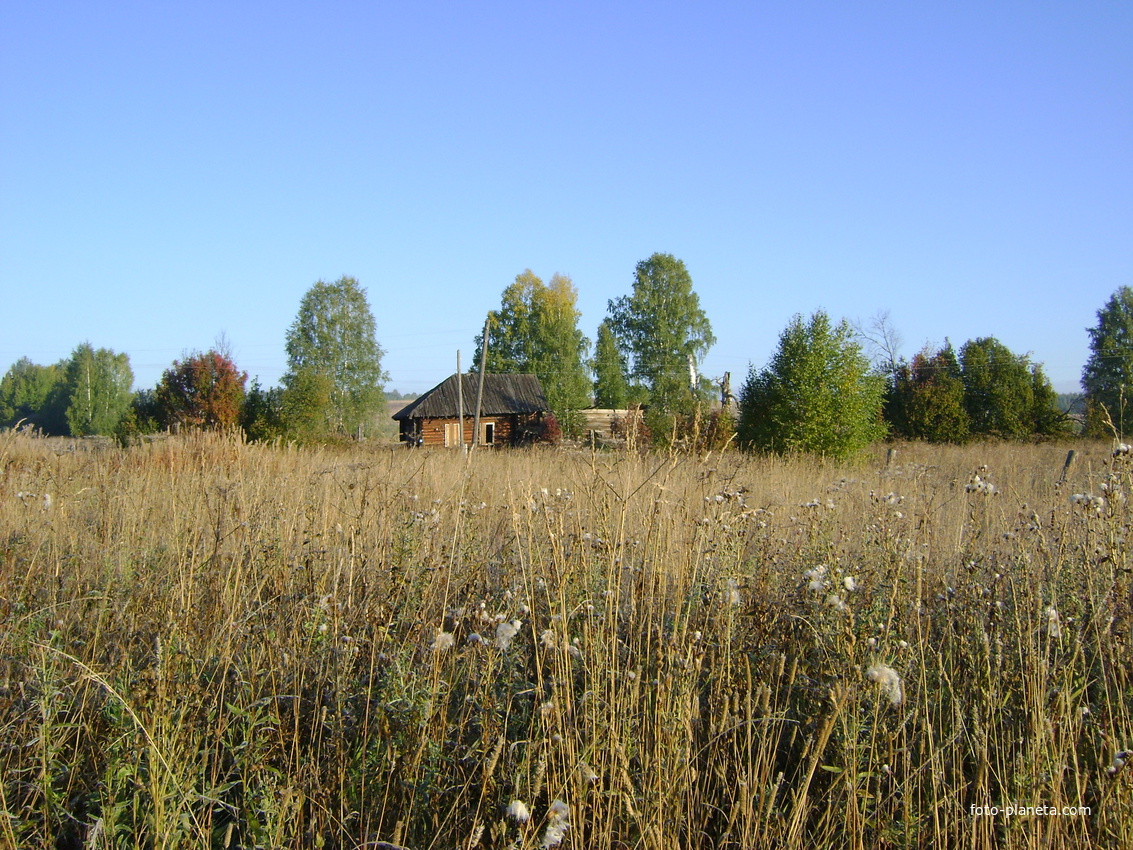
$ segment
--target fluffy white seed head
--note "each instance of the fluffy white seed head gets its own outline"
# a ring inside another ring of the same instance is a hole
[[[562,841],[568,828],[568,824],[564,822],[560,823],[557,822],[553,823],[549,823],[545,831],[541,845],[542,848],[547,848],[559,845]]]
[[[549,808],[547,816],[547,825],[541,845],[545,849],[561,843],[569,826],[569,806],[561,800],[555,799]]]
[[[804,572],[803,576],[803,580],[807,582],[807,587],[810,592],[819,593],[825,590],[831,585],[827,578],[828,568],[826,565],[819,565]]]
[[[896,706],[900,705],[904,699],[902,683],[899,674],[891,667],[881,664],[874,664],[866,670],[867,678],[879,686],[883,695],[888,699],[891,705]]]
[[[1046,608],[1044,612],[1047,620],[1047,632],[1050,637],[1056,639],[1061,638],[1062,634],[1060,614],[1052,604]]]
[[[519,620],[500,622],[496,629],[496,644],[499,649],[503,650],[507,649],[511,642],[518,633],[522,625]]]

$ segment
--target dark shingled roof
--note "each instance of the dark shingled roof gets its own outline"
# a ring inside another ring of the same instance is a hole
[[[537,377],[531,374],[485,374],[481,411],[483,415],[528,414],[548,411],[549,406]],[[396,420],[436,418],[455,418],[458,414],[458,402],[457,375],[453,375],[424,394],[392,416]],[[465,416],[474,416],[479,376],[472,374],[461,374]]]

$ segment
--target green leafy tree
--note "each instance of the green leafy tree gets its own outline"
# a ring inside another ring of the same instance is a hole
[[[492,311],[489,316],[490,333],[486,369],[489,373],[525,373],[531,371],[530,364],[535,353],[534,349],[537,302],[541,291],[545,288],[541,279],[529,269],[516,276],[513,283],[503,290],[499,309]],[[472,370],[478,369],[483,355],[483,334],[476,336],[476,349],[473,356]]]
[[[841,459],[848,458],[884,436],[885,428],[881,415],[884,378],[874,373],[849,324],[845,320],[833,327],[826,312],[818,311],[806,322],[797,314],[780,337],[778,350],[767,367],[759,372],[752,368],[740,393],[738,435],[742,447],[778,453],[810,453]]]
[[[951,344],[947,344],[935,353],[927,349],[915,355],[910,363],[899,363],[894,366],[892,382],[887,391],[885,410],[891,433],[904,438],[934,442],[962,443],[967,440],[970,430],[970,420],[965,406],[964,385],[959,361]]]
[[[173,366],[164,372],[156,393],[165,424],[211,429],[222,429],[237,425],[245,395],[246,372],[240,372],[229,355],[214,349],[204,353],[197,352],[179,361],[174,361]]]
[[[413,400],[419,397],[417,393],[410,391],[402,393],[395,389],[393,390],[386,390],[384,393],[384,398],[388,401],[409,400]]]
[[[66,401],[66,361],[59,364],[46,366],[35,364],[25,356],[12,365],[0,381],[0,427],[13,427],[20,422],[34,427],[46,434],[61,435],[68,431],[65,417]]]
[[[590,343],[578,328],[577,290],[568,276],[555,274],[547,285],[529,269],[519,275],[502,293],[500,309],[491,314],[491,335],[487,351],[486,368],[490,373],[531,373],[538,377],[552,411],[563,429],[573,433],[580,420],[577,411],[590,405],[590,385],[585,360]],[[483,349],[482,336],[478,336],[473,368],[479,367]]]
[[[108,435],[113,433],[119,421],[129,408],[132,398],[133,373],[130,367],[128,355],[103,348],[95,350],[88,341],[77,346],[72,354],[66,370],[67,404],[65,416],[71,436]]]
[[[351,435],[364,428],[382,408],[384,382],[389,378],[380,366],[383,352],[376,339],[376,325],[364,291],[354,278],[343,277],[334,283],[316,282],[303,297],[296,319],[287,331],[286,341],[289,369],[283,380],[286,390],[298,389],[302,382],[301,394],[305,405],[312,399],[310,375],[320,375],[329,389],[325,419],[327,431]]]
[[[1057,398],[1040,365],[1031,363],[1028,357],[1014,354],[995,338],[981,338],[967,342],[957,356],[950,343],[934,353],[927,349],[915,356],[911,362],[898,364],[886,396],[885,415],[893,434],[909,439],[959,443],[973,436],[1022,439],[1038,436],[1060,436],[1068,433],[1069,420],[1058,407]]]
[[[1090,354],[1082,374],[1082,385],[1087,395],[1087,433],[1097,436],[1109,433],[1107,419],[1122,438],[1133,422],[1129,415],[1129,396],[1133,391],[1133,289],[1124,285],[1117,290],[1097,313],[1097,326],[1088,329]]]
[[[595,353],[592,366],[595,378],[594,383],[595,407],[621,409],[625,407],[629,400],[629,386],[626,376],[627,368],[625,359],[618,347],[616,336],[607,321],[603,321],[598,328],[595,346]]]
[[[134,392],[129,406],[115,428],[114,435],[124,447],[138,441],[141,436],[158,432],[165,427],[162,407],[158,401],[156,391],[151,389],[141,389]]]
[[[241,412],[240,424],[249,440],[259,442],[270,441],[284,434],[283,398],[283,389],[276,387],[264,388],[256,377],[248,389]]]
[[[575,433],[581,421],[577,411],[590,406],[591,400],[591,387],[586,362],[590,343],[577,326],[581,314],[577,307],[577,290],[568,276],[555,274],[536,300],[533,371],[540,379],[552,410],[560,426],[569,433]]]
[[[1035,397],[1036,376],[1027,356],[1015,354],[995,338],[987,337],[968,341],[961,349],[959,356],[965,392],[965,406],[969,416],[971,434],[1011,439],[1027,438],[1035,434],[1039,411]],[[1049,398],[1053,401],[1053,391]]]
[[[329,375],[312,369],[303,369],[291,376],[288,386],[283,390],[280,400],[280,411],[284,431],[287,436],[302,442],[315,442],[341,432],[334,417],[334,397],[336,390],[333,380]]]
[[[647,393],[651,411],[661,413],[690,412],[705,397],[700,388],[690,385],[689,358],[699,363],[715,341],[710,323],[693,288],[691,277],[683,262],[672,255],[658,253],[636,264],[632,294],[609,301],[607,320],[627,361],[630,377],[641,384]]]

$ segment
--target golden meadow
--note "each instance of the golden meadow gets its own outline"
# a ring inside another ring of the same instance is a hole
[[[1086,443],[1059,485],[1067,445],[900,446],[888,463],[884,446],[855,466],[727,453],[702,456],[532,450],[473,454],[382,449],[295,449],[198,434],[125,449],[0,434],[0,847],[124,847],[693,848],[1133,846],[1133,685],[1130,535],[1133,457]]]

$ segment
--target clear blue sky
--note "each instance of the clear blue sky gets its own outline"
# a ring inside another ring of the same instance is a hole
[[[701,371],[740,382],[750,363],[765,365],[791,315],[817,310],[862,321],[887,309],[909,356],[925,344],[990,335],[1043,363],[1058,390],[1076,389],[1096,311],[1119,285],[1133,285],[1133,4],[1125,2],[710,2],[538,3],[58,2],[0,3],[0,373],[22,356],[50,364],[84,340],[130,354],[138,387],[153,386],[172,360],[227,333],[241,368],[273,385],[285,371],[284,336],[309,285],[349,274],[367,288],[393,389],[424,391],[454,371],[456,349],[470,362],[475,334],[507,285],[524,269],[571,276],[580,293],[581,329],[592,338],[611,298],[630,293],[634,264],[659,250],[684,259],[718,339]]]

